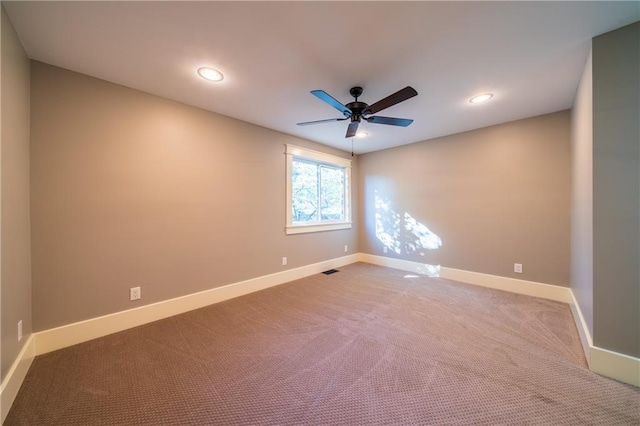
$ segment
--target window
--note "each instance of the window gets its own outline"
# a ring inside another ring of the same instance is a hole
[[[343,158],[290,145],[286,145],[287,167],[287,217],[286,234],[292,234],[351,228],[350,195],[351,161]]]

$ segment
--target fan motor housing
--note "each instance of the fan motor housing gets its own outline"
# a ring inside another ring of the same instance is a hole
[[[369,106],[368,104],[363,102],[355,101],[344,105],[352,111],[351,118],[351,122],[357,121],[359,122],[361,117],[366,110]]]

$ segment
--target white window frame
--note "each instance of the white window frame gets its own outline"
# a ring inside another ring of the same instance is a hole
[[[351,160],[336,156],[300,147],[294,145],[286,144],[286,225],[285,229],[287,234],[295,234],[336,230],[352,228],[351,213]],[[292,201],[292,170],[294,158],[298,158],[318,164],[324,164],[328,166],[341,168],[344,170],[345,184],[345,210],[344,220],[336,221],[326,221],[298,224],[293,224]]]

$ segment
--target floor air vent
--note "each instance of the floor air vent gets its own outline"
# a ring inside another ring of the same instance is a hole
[[[340,271],[336,269],[331,269],[323,272],[322,272],[323,274],[328,275],[338,272]]]

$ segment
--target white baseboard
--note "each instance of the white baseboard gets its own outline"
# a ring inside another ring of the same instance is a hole
[[[591,365],[591,357],[590,355],[593,344],[591,334],[584,318],[582,311],[572,290],[570,288],[570,300],[569,304],[572,314],[580,339],[587,362],[590,367]]]
[[[437,266],[399,259],[363,253],[358,253],[358,261],[392,268],[424,275],[433,276],[434,270],[438,270],[438,274],[441,267]]]
[[[565,303],[569,303],[570,297],[570,288],[529,281],[486,274],[444,267],[439,267],[439,277],[479,286],[548,299]],[[411,272],[424,274],[428,270],[433,270],[433,266],[421,263],[367,254],[360,253],[358,257],[360,261],[407,271]]]
[[[272,274],[168,300],[75,323],[70,324],[36,333],[36,353],[39,355],[124,330],[230,299],[298,279],[330,269],[346,265],[357,261],[357,255],[354,254]]]
[[[461,282],[499,290],[557,301],[565,303],[569,303],[569,288],[565,287],[518,279],[498,276],[461,270],[451,268],[441,267],[440,277]]]
[[[32,333],[28,338],[2,383],[0,386],[0,424],[4,423],[4,421],[14,401],[23,382],[35,356],[35,339]]]
[[[629,384],[640,387],[640,358],[630,356],[594,346],[592,346],[590,352],[590,370],[598,374]]]
[[[580,307],[572,291],[570,292],[571,300],[569,303],[587,360],[590,370],[598,374],[629,384],[640,387],[640,358],[638,358],[594,346],[591,334],[585,320]]]

